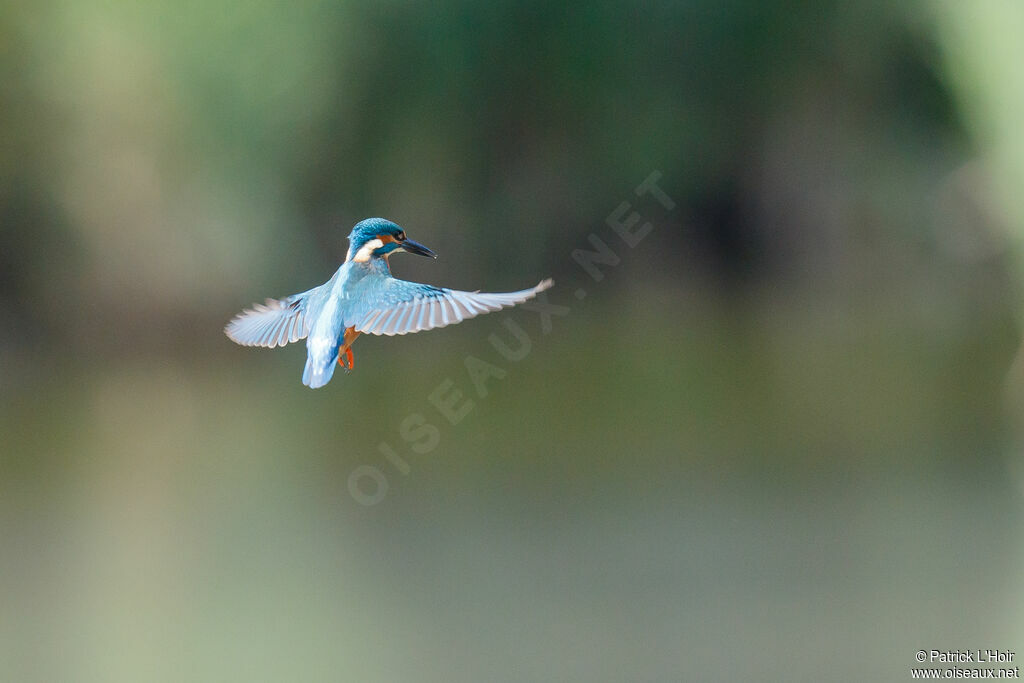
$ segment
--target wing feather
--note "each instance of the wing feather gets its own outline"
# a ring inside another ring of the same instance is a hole
[[[470,292],[433,287],[397,280],[390,280],[387,300],[378,306],[363,311],[354,323],[355,329],[362,333],[393,336],[441,327],[506,307],[527,301],[552,286],[553,282],[549,279],[532,288],[515,292],[499,293]]]
[[[264,304],[255,304],[238,315],[228,323],[224,330],[228,337],[240,345],[273,348],[301,340],[309,334],[309,327],[306,314],[309,299],[320,287],[282,299],[267,299]]]

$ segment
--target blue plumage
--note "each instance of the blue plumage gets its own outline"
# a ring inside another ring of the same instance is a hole
[[[337,363],[351,369],[354,363],[351,346],[358,334],[401,335],[456,323],[474,316],[526,301],[553,284],[549,278],[532,288],[510,293],[464,292],[396,279],[391,274],[387,258],[398,251],[436,257],[430,249],[406,237],[400,226],[381,218],[370,218],[357,223],[349,236],[350,246],[345,261],[327,283],[305,292],[278,300],[271,299],[239,314],[224,328],[227,336],[241,345],[273,348],[307,338],[307,359],[302,380],[307,387],[318,388],[330,382]]]

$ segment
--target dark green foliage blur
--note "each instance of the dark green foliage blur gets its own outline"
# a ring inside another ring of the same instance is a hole
[[[754,0],[625,2],[293,2],[0,0],[0,562],[0,661],[13,680],[900,680],[920,648],[1014,648],[1021,643],[1021,408],[1019,239],[1024,225],[1024,88],[1019,73],[1024,13],[1014,2],[759,2]],[[441,258],[394,257],[396,276],[468,290],[509,291],[554,276],[552,318],[522,308],[415,336],[358,339],[356,368],[315,393],[300,385],[304,344],[272,352],[235,347],[220,330],[249,303],[305,290],[328,279],[343,258],[351,225],[378,214],[398,223]],[[388,487],[376,505],[361,505],[350,484],[360,466],[378,470]],[[509,340],[509,319],[529,338],[530,352],[515,362],[499,355],[489,335]],[[616,254],[596,282],[572,253],[595,248],[595,237]],[[652,230],[631,248],[610,225],[635,211]],[[429,397],[454,390],[468,415],[453,425]],[[437,445],[419,452],[406,432],[409,418],[437,429]],[[634,190],[653,175],[673,206]],[[474,383],[467,357],[495,369],[484,385]]]

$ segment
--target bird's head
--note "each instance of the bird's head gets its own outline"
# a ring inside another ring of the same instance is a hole
[[[436,258],[436,254],[425,246],[406,237],[405,232],[399,225],[382,218],[368,218],[357,223],[348,237],[350,244],[346,260],[364,262],[374,258],[382,258],[401,251]]]

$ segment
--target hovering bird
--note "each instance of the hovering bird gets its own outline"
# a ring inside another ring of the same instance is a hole
[[[302,382],[312,388],[322,387],[331,380],[337,363],[349,371],[354,368],[353,342],[360,334],[399,335],[441,327],[526,301],[552,286],[553,280],[546,279],[533,288],[507,293],[466,292],[400,280],[391,275],[388,258],[394,253],[404,252],[435,258],[436,254],[425,246],[408,238],[401,227],[383,218],[368,218],[356,224],[349,236],[349,248],[344,262],[328,282],[305,292],[280,299],[269,299],[242,312],[225,326],[225,335],[240,345],[272,348],[307,338],[307,357]]]

